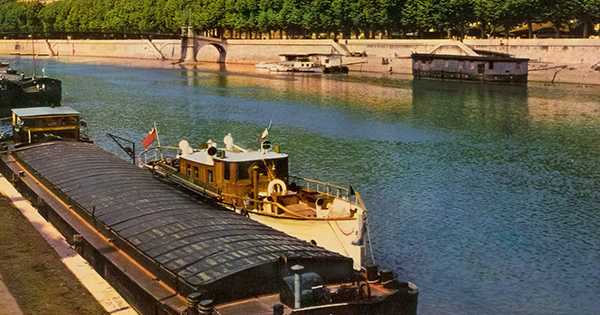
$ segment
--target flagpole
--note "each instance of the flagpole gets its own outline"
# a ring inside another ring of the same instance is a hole
[[[154,122],[154,129],[156,132],[156,137],[158,144],[158,150],[160,151],[161,159],[162,160],[164,160],[163,154],[161,149],[159,148],[161,147],[160,142],[159,136],[155,120]]]
[[[154,128],[156,131],[156,136],[158,144],[159,148],[160,146],[160,141],[158,132],[155,120],[154,123]]]

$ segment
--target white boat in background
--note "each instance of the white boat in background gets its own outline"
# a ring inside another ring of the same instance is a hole
[[[293,67],[291,65],[285,64],[274,64],[276,65],[271,65],[271,67],[269,67],[269,71],[274,72],[291,72],[293,71]]]
[[[276,65],[275,63],[267,62],[261,62],[257,64],[256,63],[255,66],[257,69],[269,70],[272,66]]]
[[[342,64],[342,54],[311,53],[309,54],[280,54],[280,61],[276,63],[264,62],[255,65],[257,69],[267,69],[272,72],[291,72],[314,73],[347,73],[348,69],[347,65]]]
[[[205,197],[212,198],[231,209],[273,228],[351,258],[354,260],[354,268],[360,270],[362,266],[362,253],[365,229],[366,209],[359,195],[352,189],[308,179],[290,176],[288,172],[288,155],[279,152],[278,146],[272,147],[269,141],[263,141],[258,151],[246,149],[234,144],[232,137],[229,135],[224,138],[225,147],[218,147],[216,143],[209,140],[197,149],[193,149],[185,140],[181,141],[178,148],[160,146],[148,149],[139,155],[139,165]]]

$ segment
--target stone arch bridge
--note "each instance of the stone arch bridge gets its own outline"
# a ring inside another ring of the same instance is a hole
[[[195,35],[191,27],[184,27],[182,30],[182,37],[181,54],[180,61],[194,63],[197,59],[197,55],[201,48],[207,45],[211,45],[217,49],[219,54],[218,63],[225,63],[227,54],[227,50],[228,46],[226,39],[221,39],[201,36]]]

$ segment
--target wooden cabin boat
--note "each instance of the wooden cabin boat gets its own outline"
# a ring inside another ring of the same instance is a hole
[[[81,141],[80,133],[72,129],[79,120],[77,112],[64,108],[31,108],[13,111],[14,146],[8,148],[4,144],[0,158],[0,172],[13,183],[41,214],[72,242],[72,246],[142,315],[216,314],[227,315],[317,315],[413,315],[417,314],[418,290],[413,283],[399,283],[390,271],[369,267],[364,274],[354,270],[351,259],[278,231],[213,203],[199,201],[137,167],[87,141]],[[222,165],[213,170],[213,181],[229,167],[230,181],[241,158],[232,158],[237,146],[229,145],[224,151],[208,145],[206,159],[213,158],[212,165]],[[281,174],[286,156],[270,152],[261,151],[254,154],[267,154],[274,159],[261,159],[271,172]],[[182,143],[181,163],[187,171],[187,161],[194,152]],[[256,199],[252,202],[271,205],[272,212],[284,207],[278,203]],[[28,135],[34,127],[46,128],[34,138]],[[232,192],[237,191],[237,184],[223,189]],[[286,196],[280,189],[274,198]],[[240,198],[229,196],[230,204]],[[161,164],[154,163],[156,171]]]
[[[288,172],[288,155],[279,152],[278,148],[267,141],[262,142],[259,150],[255,151],[243,148],[234,144],[232,136],[228,135],[224,139],[225,147],[218,147],[216,143],[209,141],[194,150],[185,140],[181,142],[176,155],[171,153],[171,158],[163,159],[165,147],[152,148],[140,154],[139,165],[200,194],[217,200],[231,209],[244,214],[257,221],[293,236],[313,243],[353,259],[355,269],[361,269],[362,259],[362,249],[365,227],[366,210],[359,194],[350,189],[304,178],[290,176]]]

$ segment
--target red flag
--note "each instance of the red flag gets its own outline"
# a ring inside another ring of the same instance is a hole
[[[157,133],[156,129],[152,128],[152,129],[147,135],[141,144],[145,147],[147,147],[151,145],[155,140]]]

